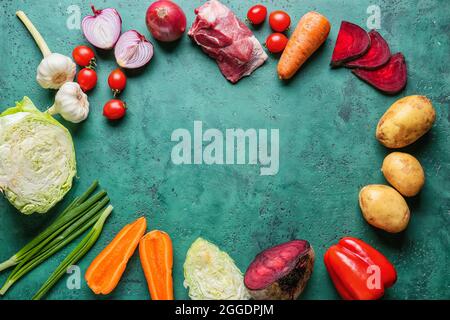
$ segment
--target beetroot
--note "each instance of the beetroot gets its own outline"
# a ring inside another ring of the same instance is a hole
[[[297,298],[304,289],[310,277],[313,270],[314,260],[314,251],[308,241],[304,240],[294,240],[273,247],[265,250],[258,254],[249,266],[244,277],[244,282],[251,296],[257,300],[292,300]]]
[[[331,67],[336,67],[340,66],[349,61],[360,57],[366,53],[369,48],[370,44],[370,39],[366,31],[357,25],[346,21],[342,21],[332,56],[331,63]]]
[[[376,30],[372,30],[369,32],[370,42],[370,47],[368,51],[361,57],[346,63],[344,67],[355,68],[360,68],[370,70],[376,69],[382,66],[389,61],[391,55],[388,43],[385,40]]]
[[[382,67],[374,70],[355,69],[351,71],[358,77],[369,84],[381,91],[388,94],[395,94],[399,92],[406,86],[407,78],[407,70],[406,63],[404,57],[402,53],[397,53],[392,55],[387,64]]]

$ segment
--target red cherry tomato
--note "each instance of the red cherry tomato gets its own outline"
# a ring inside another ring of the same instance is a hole
[[[282,32],[286,31],[289,27],[291,22],[290,16],[285,12],[280,10],[279,10],[271,12],[269,18],[269,23],[272,29],[277,32]]]
[[[118,68],[118,69],[113,70],[110,74],[108,78],[108,84],[109,86],[113,91],[115,95],[119,93],[125,89],[127,81],[127,77],[126,76],[122,70]]]
[[[247,14],[247,18],[250,22],[250,23],[254,25],[258,25],[264,22],[266,18],[267,14],[267,10],[265,6],[264,6],[260,4],[253,6],[248,10]]]
[[[107,119],[112,120],[117,120],[122,118],[125,116],[127,107],[126,108],[126,104],[122,101],[117,99],[110,99],[104,106],[103,110],[103,114]]]
[[[97,82],[97,75],[96,71],[90,68],[82,68],[84,69],[80,70],[77,76],[77,81],[83,91],[85,92],[89,91],[95,87]]]
[[[283,51],[287,44],[288,40],[288,39],[284,34],[280,33],[272,33],[267,37],[266,42],[266,46],[268,50],[272,53],[278,53]]]
[[[74,60],[78,65],[82,67],[86,67],[90,65],[95,65],[95,55],[93,50],[87,46],[81,45],[82,46],[78,46],[73,50],[72,55]]]

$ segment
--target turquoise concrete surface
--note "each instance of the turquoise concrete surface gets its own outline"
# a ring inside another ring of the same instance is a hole
[[[270,9],[285,9],[296,23],[306,11],[317,10],[329,18],[332,26],[329,39],[289,83],[277,80],[276,69],[277,58],[271,55],[266,64],[248,77],[233,86],[223,78],[214,62],[185,36],[178,43],[165,45],[154,41],[155,55],[148,67],[140,73],[130,75],[128,85],[122,97],[129,105],[128,115],[122,122],[108,123],[102,115],[102,106],[111,96],[106,80],[109,73],[116,65],[112,53],[98,54],[99,85],[89,94],[91,112],[88,120],[78,125],[62,122],[72,133],[77,152],[78,173],[72,190],[56,208],[44,216],[22,216],[4,198],[0,198],[0,260],[6,259],[36,234],[76,195],[80,194],[96,178],[108,190],[115,208],[98,242],[79,265],[84,272],[90,262],[124,225],[143,215],[148,219],[148,229],[163,229],[171,235],[174,245],[174,281],[176,299],[189,298],[183,284],[183,263],[190,244],[199,236],[208,239],[230,254],[243,272],[256,254],[267,247],[295,238],[308,239],[316,250],[317,258],[313,275],[301,299],[339,299],[326,271],[322,259],[327,248],[341,237],[348,235],[359,237],[383,252],[395,265],[398,271],[398,283],[386,293],[385,299],[429,299],[450,298],[450,189],[449,102],[450,2],[426,0],[332,0],[277,1],[260,0]],[[382,160],[390,151],[378,143],[374,136],[376,124],[383,113],[396,99],[411,94],[423,94],[431,99],[438,115],[431,132],[406,149],[420,160],[426,172],[427,182],[419,196],[407,200],[412,212],[409,228],[401,234],[392,235],[376,230],[365,222],[360,213],[357,198],[359,189],[366,184],[386,183],[380,171]],[[24,10],[39,29],[53,51],[68,55],[76,45],[87,44],[80,30],[69,30],[66,26],[69,5],[79,5],[83,15],[90,14],[89,1],[66,0],[18,1],[7,0],[0,3],[0,99],[2,111],[27,94],[42,111],[52,104],[54,92],[42,89],[35,80],[35,70],[42,57],[27,31],[15,16],[16,10]],[[204,128],[233,128],[280,129],[280,172],[274,176],[259,176],[259,166],[240,165],[220,166],[195,165],[175,166],[171,161],[171,133],[178,128],[192,129],[194,120],[203,121]],[[346,69],[330,70],[329,62],[341,19],[366,26],[367,6],[377,4],[381,9],[381,34],[387,39],[393,52],[402,51],[408,63],[408,85],[403,92],[395,96],[386,96],[359,80]],[[67,290],[65,277],[48,295],[48,299],[149,299],[147,287],[137,254],[132,257],[116,290],[107,297],[96,297],[82,280],[81,290]],[[23,278],[3,299],[29,299],[78,240]],[[144,15],[150,1],[92,1],[99,8],[115,6],[123,17],[123,30],[136,29],[151,38],[145,26]],[[226,0],[226,4],[242,19],[253,1]],[[179,1],[186,13],[189,27],[194,18],[193,10],[204,1]],[[254,33],[262,43],[270,31],[267,23]],[[6,278],[7,271],[0,275],[2,283]]]

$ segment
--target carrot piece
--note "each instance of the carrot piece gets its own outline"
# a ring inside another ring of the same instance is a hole
[[[85,279],[88,285],[95,294],[108,294],[114,290],[118,283],[123,273],[130,258],[133,254],[137,247],[141,238],[144,234],[146,229],[146,221],[145,217],[141,217],[132,223],[125,226],[107,246],[100,253],[92,262],[85,274]]]
[[[311,11],[307,13],[302,17],[286,46],[279,61],[277,69],[278,73],[280,79],[290,79],[313,53],[324,43],[328,36],[331,26],[326,17],[316,12]]]
[[[173,280],[172,276],[173,258],[173,251],[171,239],[167,233],[158,230],[154,230],[146,234],[141,240],[139,246],[140,259],[148,285],[152,300],[173,300]]]

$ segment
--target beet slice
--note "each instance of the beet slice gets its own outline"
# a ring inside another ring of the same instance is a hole
[[[355,69],[351,71],[358,77],[369,84],[381,91],[388,94],[395,94],[401,91],[406,86],[407,78],[407,68],[406,63],[404,57],[402,53],[397,53],[392,55],[387,64],[375,70]]]
[[[369,31],[370,43],[370,47],[368,51],[361,57],[346,63],[344,67],[353,68],[360,68],[368,70],[373,70],[378,68],[382,66],[388,62],[391,55],[388,43],[385,40],[377,31],[373,30]]]
[[[370,45],[370,40],[369,36],[366,31],[357,25],[346,21],[342,21],[332,56],[331,63],[330,63],[332,67],[336,67],[340,66],[349,61],[360,57],[365,54],[368,50]]]
[[[304,240],[293,240],[267,249],[258,254],[249,266],[244,277],[244,282],[251,296],[257,300],[292,300],[297,298],[304,289],[310,277],[313,270],[314,260],[314,251],[308,241]]]

